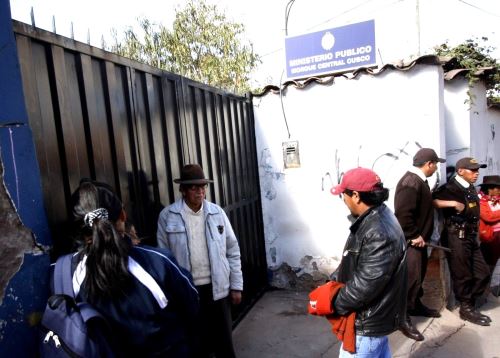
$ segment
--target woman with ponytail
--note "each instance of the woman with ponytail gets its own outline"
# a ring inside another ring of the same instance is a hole
[[[199,310],[198,294],[193,284],[191,275],[177,264],[176,260],[168,250],[142,246],[134,246],[128,237],[124,235],[126,216],[121,202],[108,185],[83,179],[72,197],[72,210],[79,233],[80,250],[73,255],[73,289],[77,298],[90,303],[108,320],[117,350],[116,356],[139,356],[190,357],[188,334],[190,327]]]

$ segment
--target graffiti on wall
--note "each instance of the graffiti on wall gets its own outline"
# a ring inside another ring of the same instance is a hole
[[[389,174],[394,164],[404,158],[412,158],[419,149],[423,147],[417,140],[407,140],[405,143],[391,151],[384,151],[376,154],[375,158],[371,163],[363,164],[362,165],[361,154],[362,145],[359,146],[356,160],[357,166],[364,166],[377,172],[377,170],[383,170],[386,183],[396,183],[400,179],[397,177],[391,177]],[[341,158],[338,147],[334,155],[334,163],[333,168],[327,168],[321,179],[321,191],[329,191],[334,186],[339,184],[345,172],[352,168],[341,168]],[[435,189],[441,182],[439,171],[436,174],[436,180],[433,189]],[[383,160],[388,159],[394,163],[391,163]],[[382,165],[383,162],[386,166]]]

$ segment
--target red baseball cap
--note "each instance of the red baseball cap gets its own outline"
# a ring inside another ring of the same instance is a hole
[[[347,189],[360,192],[370,192],[377,188],[377,184],[381,183],[380,177],[373,171],[369,169],[359,167],[345,172],[339,185],[332,187],[331,194],[338,195],[342,193]]]

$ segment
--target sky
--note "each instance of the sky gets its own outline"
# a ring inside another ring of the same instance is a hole
[[[286,79],[284,43],[286,34],[295,36],[373,19],[375,23],[376,43],[379,65],[403,60],[408,61],[421,55],[432,53],[432,48],[445,42],[455,45],[469,39],[487,37],[488,41],[482,44],[495,48],[494,57],[500,59],[500,1],[494,0],[295,0],[291,8],[288,22],[285,27],[285,10],[289,0],[205,0],[210,4],[216,5],[231,21],[243,24],[245,28],[246,41],[252,42],[255,52],[262,57],[262,63],[252,75],[254,85],[259,88],[269,84],[277,85]],[[10,0],[12,18],[30,24],[32,6],[37,27],[52,31],[54,16],[56,33],[70,38],[72,23],[75,40],[85,42],[90,32],[90,43],[101,48],[101,37],[109,43],[111,39],[111,29],[115,28],[119,34],[126,28],[137,26],[137,17],[144,17],[169,27],[174,20],[175,10],[183,7],[186,1],[178,0],[77,0]]]

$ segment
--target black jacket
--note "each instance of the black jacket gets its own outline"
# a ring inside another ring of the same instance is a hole
[[[363,336],[380,336],[387,335],[396,330],[404,319],[406,310],[407,282],[406,247],[404,235],[395,215],[383,204],[370,209],[357,219],[350,228],[351,233],[346,243],[342,260],[337,275],[336,280],[345,284],[334,300],[334,308],[336,313],[343,315],[356,311],[356,333]]]
[[[432,195],[428,185],[415,173],[408,171],[404,175],[399,181],[396,188],[394,199],[394,204],[395,214],[402,228],[407,240],[412,240],[421,235],[427,243],[432,236],[434,225],[434,209],[432,203]]]
[[[479,197],[473,185],[471,185],[467,188],[465,188],[457,181],[455,176],[446,183],[438,188],[433,194],[433,199],[448,200],[453,200],[464,204],[465,209],[458,214],[454,208],[445,208],[441,209],[444,217],[448,223],[466,223],[476,227],[476,232],[479,224],[480,208]]]

